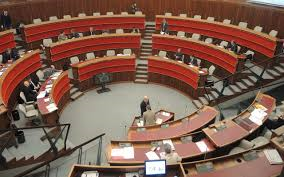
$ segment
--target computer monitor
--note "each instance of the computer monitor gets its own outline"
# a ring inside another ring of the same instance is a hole
[[[150,161],[145,161],[145,175],[148,176],[165,176],[166,174],[166,160],[148,160]]]

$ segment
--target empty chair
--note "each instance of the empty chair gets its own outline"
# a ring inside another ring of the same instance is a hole
[[[122,29],[116,29],[116,34],[120,34],[124,33],[124,30]]]
[[[106,15],[114,15],[114,13],[112,12],[107,12]]]
[[[65,15],[64,14],[63,19],[71,19],[72,18],[71,15]]]
[[[180,14],[180,17],[182,17],[186,18],[187,16],[187,14]]]
[[[107,50],[106,56],[115,56],[115,50]]]
[[[86,55],[86,60],[94,59],[95,57],[94,53],[92,52],[88,53]]]
[[[121,12],[121,15],[128,15],[128,12]]]
[[[207,20],[210,21],[214,21],[216,19],[213,17],[208,17]]]
[[[136,10],[135,15],[143,15],[142,11],[137,11]]]
[[[48,47],[53,43],[51,38],[46,38],[48,39],[43,39],[43,45],[44,47]]]
[[[194,15],[194,17],[192,18],[197,19],[201,19],[202,18],[201,15]]]
[[[29,110],[27,109],[26,108],[23,104],[19,104],[19,111],[23,113],[25,117],[26,118],[34,124],[38,125],[36,124],[38,124],[36,120],[37,119],[39,114],[38,110],[34,109]]]
[[[199,40],[201,36],[200,34],[194,33],[193,33],[191,38],[195,40]]]
[[[78,17],[85,17],[87,15],[84,13],[80,13],[79,12]]]
[[[264,27],[259,26],[255,26],[254,31],[261,32],[262,32],[263,28]]]
[[[159,51],[159,52],[158,56],[166,58],[167,56],[167,52],[165,51]]]
[[[100,12],[95,12],[94,11],[93,16],[100,16]]]
[[[228,42],[226,41],[221,41],[220,46],[224,47],[224,48],[228,46]]]
[[[167,12],[166,11],[165,16],[172,16],[172,13]]]
[[[178,31],[177,34],[178,37],[185,37],[185,32],[183,31]]]
[[[50,16],[49,19],[49,21],[53,21],[58,20],[57,16]]]
[[[80,62],[79,58],[76,56],[72,57],[70,59],[71,64],[75,64]]]
[[[44,72],[42,70],[38,70],[36,73],[36,74],[38,77],[40,82],[44,82],[45,81],[44,76]]]
[[[251,140],[251,144],[252,143],[256,146],[254,147],[259,147],[265,145],[269,143],[272,136],[272,132],[268,129],[266,128],[265,127],[261,134],[262,135],[255,138],[256,139]]]
[[[273,30],[272,29],[269,33],[270,36],[275,37],[277,36],[278,32],[279,31]]]
[[[131,49],[124,49],[123,52],[124,55],[131,55],[132,53]]]
[[[232,21],[228,19],[224,19],[223,22],[225,24],[230,24],[231,22]]]
[[[248,141],[249,140],[242,139],[244,140],[241,140],[240,144],[236,147],[232,149],[229,153],[231,156],[231,154],[235,154],[238,153],[243,152],[250,149],[254,147],[254,144],[253,143]]]
[[[211,76],[212,76],[216,68],[214,65],[211,65],[208,70],[208,75]]]
[[[41,23],[43,21],[39,18],[35,18],[37,19],[33,19],[33,23],[36,24]]]
[[[256,53],[252,52],[254,51],[248,50],[244,53],[247,57],[248,58],[253,60],[254,54]]]
[[[205,41],[205,43],[211,44],[213,41],[213,39],[211,38],[206,38]]]
[[[249,25],[245,22],[239,22],[238,26],[242,28],[247,28],[247,25]]]

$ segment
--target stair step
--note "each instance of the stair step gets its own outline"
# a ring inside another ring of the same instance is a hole
[[[243,82],[249,87],[254,86],[254,82],[253,84],[250,80],[246,79],[242,79]]]
[[[136,70],[139,71],[146,71],[147,73],[148,67],[146,66],[140,66],[136,67]]]
[[[235,85],[231,85],[229,86],[233,91],[233,92],[237,93],[243,91],[240,89]]]
[[[278,71],[280,73],[284,73],[284,68],[283,68],[279,66],[275,66],[274,69]]]
[[[141,48],[141,53],[142,51],[145,52],[152,52],[152,48]]]
[[[7,162],[8,162],[14,159],[16,157],[12,156],[14,155],[12,154],[5,148],[3,152],[2,153],[3,156],[5,157]]]
[[[280,74],[278,70],[269,69],[265,71],[275,77],[277,77],[281,75],[281,71]]]
[[[247,87],[241,82],[236,82],[236,85],[243,90],[247,89]]]
[[[198,97],[198,98],[203,105],[208,105],[209,104],[208,100],[204,97]]]
[[[140,56],[140,59],[147,59],[149,57],[147,56]]]
[[[226,87],[223,93],[225,95],[230,96],[228,95],[233,95],[236,93],[232,92],[234,91],[229,88],[231,87]]]
[[[136,79],[141,79],[148,80],[148,75],[136,75]]]
[[[254,76],[248,76],[248,79],[254,83],[258,82],[257,81],[257,78]]]
[[[216,100],[219,96],[219,95],[216,91],[212,91],[210,92],[213,97],[215,97]]]
[[[148,73],[147,69],[146,71],[144,70],[143,70],[136,70],[136,74],[141,75],[149,74]]]
[[[136,83],[147,84],[148,82],[148,80],[144,79],[135,79],[134,83],[135,82]]]
[[[144,36],[144,39],[152,39],[152,36]]]
[[[73,101],[84,95],[84,93],[80,91],[78,91],[72,95],[71,96],[71,100],[73,100]]]
[[[70,95],[72,95],[79,90],[78,88],[74,87],[71,89],[70,90]]]
[[[16,158],[16,160],[21,160],[19,159],[25,158],[25,155],[20,152],[20,150],[19,150],[14,147],[9,147],[11,148],[7,149],[10,154]]]
[[[192,102],[195,106],[195,107],[199,109],[202,108],[203,105],[202,104],[199,100],[193,100]]]
[[[153,54],[150,52],[141,52],[140,55],[148,56]]]

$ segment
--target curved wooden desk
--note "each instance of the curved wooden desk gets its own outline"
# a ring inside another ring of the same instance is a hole
[[[95,85],[93,77],[97,74],[104,72],[113,74],[112,75],[112,82],[125,81],[134,81],[135,71],[136,71],[135,66],[136,55],[132,55],[130,56],[118,56],[108,57],[96,58],[82,62],[72,65],[72,69],[75,85],[82,91],[84,91],[88,89],[93,87]]]
[[[175,113],[163,110],[160,110],[155,113],[155,117],[156,119],[160,119],[162,124],[163,123],[165,123],[171,121],[175,120],[174,119],[174,117]],[[140,123],[140,120],[143,119],[142,117],[138,116],[136,117],[135,117],[131,125],[131,127],[146,127],[144,126],[138,126],[138,123]],[[156,123],[156,124],[159,124],[161,123],[159,123],[157,123],[157,120]]]
[[[156,56],[149,56],[148,59],[148,80],[149,82],[153,82],[165,85],[175,88],[187,94],[192,97],[199,97],[197,96],[204,93],[200,92],[204,90],[198,88],[204,86],[208,72],[200,69],[191,65],[187,65],[176,61]]]
[[[0,97],[3,102],[3,103],[7,108],[11,108],[15,102],[19,92],[18,89],[17,89],[21,82],[32,73],[36,72],[37,70],[41,68],[41,63],[40,59],[39,50],[36,50],[26,54],[21,58],[14,62],[12,64],[5,72],[1,77],[0,80]]]
[[[268,110],[264,112],[268,113],[267,114],[262,121],[264,123],[271,113],[275,107],[276,103],[276,100],[272,97],[271,96],[260,93],[259,92],[254,101],[248,108],[236,117],[232,119],[228,119],[209,126],[208,128],[203,129],[203,131],[210,140],[210,141],[214,143],[216,147],[223,147],[227,146],[244,138],[256,131],[262,125],[259,125],[249,119],[250,116],[252,111],[258,106],[256,105],[262,105]]]
[[[210,37],[212,37],[228,41],[234,40],[238,44],[240,45],[256,51],[268,57],[273,57],[276,49],[277,38],[270,36],[265,33],[259,32],[246,28],[241,28],[235,25],[225,24],[221,22],[204,20],[204,19],[185,18],[176,16],[168,17],[160,15],[156,15],[156,30],[160,30],[161,23],[164,18],[168,21],[170,31],[183,31],[189,33],[196,33]]]
[[[5,30],[7,31],[0,32],[0,53],[2,53],[6,51],[6,49],[11,48],[9,49],[15,48],[16,45],[14,37],[14,34],[12,30]]]
[[[195,56],[195,57],[203,59],[216,65],[227,71],[227,73],[235,73],[238,69],[242,67],[243,63],[241,60],[243,59],[241,56],[237,55],[230,51],[226,49],[210,44],[200,41],[189,38],[183,38],[175,36],[155,34],[153,34],[152,37],[153,45],[152,43],[152,48],[155,50],[162,50],[167,51],[176,52],[178,48],[181,48],[182,53]]]
[[[52,86],[51,88],[49,87],[49,91],[47,95],[42,98],[38,98],[37,100],[38,108],[42,116],[43,120],[45,124],[54,124],[58,123],[59,117],[60,114],[63,109],[65,104],[70,100],[70,80],[68,77],[68,71],[66,71],[57,76],[52,76],[46,80],[44,84],[41,87],[40,92],[47,92],[47,85]],[[54,102],[55,105],[58,109],[50,111],[47,107]]]
[[[26,43],[31,43],[36,41],[40,41],[47,38],[57,37],[61,31],[65,31],[69,35],[71,29],[75,29],[76,32],[88,32],[90,27],[94,27],[94,30],[100,30],[123,29],[131,29],[136,28],[141,30],[145,28],[145,15],[114,15],[110,16],[106,15],[102,15],[100,16],[96,16],[76,17],[69,19],[59,19],[55,21],[48,21],[37,24],[33,24],[25,25],[22,30],[23,38]]]
[[[137,50],[132,52],[138,55],[140,48],[140,43],[141,35],[139,34],[125,33],[123,34],[114,34],[102,35],[90,36],[73,39],[68,40],[61,42],[54,43],[48,48],[47,52],[47,56],[50,61],[54,64],[56,68],[60,69],[62,63],[66,62],[70,62],[69,59],[70,57],[82,54],[85,55],[85,53],[96,51],[101,51],[113,49],[133,49]],[[69,58],[65,61],[63,60]]]
[[[214,108],[207,106],[206,106],[184,118],[169,122],[161,124],[162,125],[157,125],[142,127],[130,127],[128,133],[128,140],[137,141],[151,141],[168,138],[169,139],[181,136],[192,132],[197,131],[204,127],[214,120],[218,113]]]

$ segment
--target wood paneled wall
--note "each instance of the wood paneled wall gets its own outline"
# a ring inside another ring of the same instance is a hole
[[[284,9],[261,5],[256,5],[245,2],[247,0],[135,0],[138,6],[147,16],[147,20],[154,20],[155,15],[162,14],[166,12],[172,12],[174,16],[181,13],[185,13],[192,17],[193,15],[198,14],[202,15],[202,18],[206,18],[209,16],[213,16],[216,20],[221,21],[226,18],[232,20],[232,23],[236,24],[240,21],[244,21],[249,23],[249,28],[252,28],[257,25],[263,26],[265,32],[269,32],[272,29],[278,30],[280,37],[284,37],[284,30],[280,30],[284,28]],[[84,12],[88,15],[92,15],[93,12],[100,12],[104,14],[108,11],[112,11],[115,13],[119,13],[123,11],[129,11],[129,7],[135,1],[133,0],[14,0],[15,2],[0,3],[0,10],[7,9],[10,13],[14,22],[22,21],[26,24],[31,23],[33,18],[40,18],[44,20],[47,20],[49,16],[57,16],[61,18],[64,14],[69,14],[76,17],[79,12]]]

